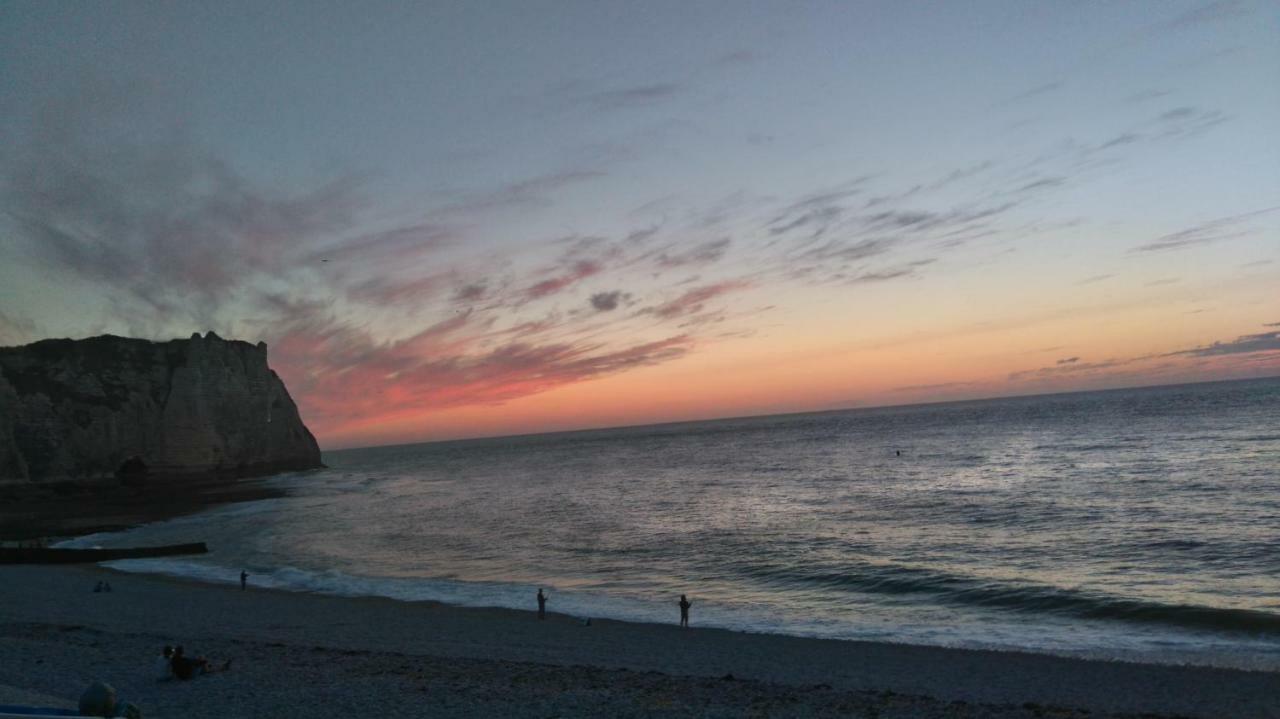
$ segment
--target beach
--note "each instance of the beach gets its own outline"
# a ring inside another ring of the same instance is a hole
[[[802,638],[698,628],[696,606],[692,628],[595,619],[586,627],[579,619],[551,612],[540,622],[533,611],[468,608],[376,598],[352,598],[207,584],[87,567],[0,566],[0,702],[46,698],[70,707],[90,682],[103,679],[148,716],[310,716],[851,716],[906,717],[1177,716],[1250,718],[1280,716],[1280,674],[1199,667],[1109,662],[1028,654]],[[229,671],[186,682],[156,680],[154,662],[164,644],[182,644],[190,653],[233,662]],[[112,583],[111,593],[91,592],[99,579]]]

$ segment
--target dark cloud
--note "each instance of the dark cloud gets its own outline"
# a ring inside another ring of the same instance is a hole
[[[1066,179],[1062,177],[1045,177],[1025,184],[1018,188],[1015,192],[1024,192],[1059,187],[1066,183]]]
[[[1204,109],[1190,106],[1173,108],[1163,113],[1148,124],[1154,138],[1162,139],[1180,139],[1201,134],[1210,129],[1226,122],[1231,118],[1221,111]]]
[[[989,160],[985,160],[953,171],[931,184],[928,189],[935,190],[962,180],[966,180],[986,172],[996,166],[996,162]]]
[[[946,383],[924,384],[893,387],[892,392],[912,392],[942,390],[959,389],[967,387],[973,387],[977,383],[967,382],[948,382]]]
[[[1133,132],[1125,132],[1101,144],[1098,149],[1106,149],[1135,143],[1141,140],[1142,136]]]
[[[1165,112],[1159,116],[1159,119],[1165,121],[1171,121],[1188,119],[1197,115],[1197,110],[1193,107],[1178,107]]]
[[[717,64],[735,65],[755,63],[761,59],[761,55],[756,51],[745,49],[741,49],[723,55],[716,59]]]
[[[1055,81],[1036,86],[1000,101],[994,106],[1006,106],[1055,92],[1061,89],[1064,85],[1064,81]]]
[[[784,223],[770,227],[769,232],[773,235],[780,235],[801,228],[808,227],[814,229],[808,237],[813,238],[821,236],[830,224],[839,219],[845,210],[844,208],[835,206],[827,206],[813,209],[790,218]]]
[[[601,91],[580,96],[578,100],[597,110],[615,110],[645,106],[668,100],[680,94],[682,90],[681,86],[671,83],[655,83]]]
[[[937,213],[917,210],[902,210],[877,213],[868,216],[863,219],[867,224],[880,227],[904,228],[915,227],[929,227],[939,222],[942,216]]]
[[[803,260],[828,262],[833,261],[853,261],[865,259],[883,254],[896,245],[898,240],[890,238],[880,238],[855,241],[831,240],[820,246],[809,249],[800,254],[797,259]]]
[[[594,293],[590,298],[590,304],[595,310],[603,312],[611,311],[617,308],[621,299],[624,297],[624,293],[619,291]]]
[[[470,283],[457,288],[453,296],[453,301],[462,303],[475,302],[485,298],[487,291],[487,287],[482,283]]]
[[[1114,277],[1114,274],[1100,274],[1079,280],[1074,284],[1079,285],[1086,285],[1095,283]]]
[[[1129,252],[1157,252],[1181,249],[1192,246],[1214,243],[1253,234],[1254,230],[1243,225],[1247,220],[1279,210],[1279,206],[1246,213],[1219,218],[1162,236],[1151,242],[1134,248]]]
[[[1065,363],[1059,362],[1052,366],[1029,370],[1018,371],[1010,373],[1007,378],[1010,382],[1016,382],[1028,379],[1042,379],[1065,375],[1086,374],[1121,366],[1147,358],[1119,359],[1111,359],[1094,363],[1088,363],[1075,361]]]
[[[869,175],[860,177],[836,187],[806,195],[777,211],[772,219],[765,224],[772,236],[782,235],[802,228],[806,229],[806,236],[811,239],[819,237],[848,211],[845,201],[863,192],[862,186],[873,178]]]
[[[1280,351],[1280,332],[1268,332],[1257,334],[1245,335],[1231,341],[1223,342],[1215,342],[1210,345],[1175,352],[1168,355],[1186,355],[1202,357],[1222,355]]]
[[[527,299],[539,299],[559,292],[588,277],[598,274],[603,270],[603,266],[596,262],[589,260],[580,260],[575,262],[563,272],[554,277],[534,283],[525,289],[523,293]]]
[[[1161,98],[1170,95],[1172,91],[1164,90],[1151,89],[1133,93],[1125,97],[1123,102],[1130,103],[1139,103]]]
[[[915,270],[910,268],[897,268],[863,273],[848,277],[846,281],[851,284],[880,282],[912,276],[915,274]],[[841,276],[837,274],[837,279]]]
[[[660,228],[657,224],[650,227],[632,231],[624,238],[624,243],[637,245],[645,243],[658,233]]]
[[[1169,20],[1158,25],[1158,29],[1169,30],[1178,30],[1195,27],[1201,25],[1246,17],[1251,14],[1249,8],[1239,0],[1219,0],[1198,7],[1182,13]]]
[[[1060,366],[1063,365],[1073,364],[1078,363],[1080,359],[1078,356],[1071,357],[1057,360],[1056,365]]]
[[[729,238],[720,239],[704,242],[681,252],[662,252],[656,259],[656,264],[665,269],[669,269],[692,265],[708,264],[717,261],[724,255],[731,243]]]
[[[694,315],[703,311],[707,302],[723,295],[744,289],[750,286],[747,282],[739,280],[732,280],[703,286],[689,290],[676,298],[660,305],[643,310],[642,313],[652,314],[662,319],[670,319]]]

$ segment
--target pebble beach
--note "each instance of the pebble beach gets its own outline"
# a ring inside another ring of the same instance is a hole
[[[90,567],[0,566],[0,702],[73,707],[81,691],[93,681],[104,680],[150,717],[306,716],[559,717],[598,716],[673,717],[716,716],[1015,717],[1280,717],[1280,674],[1188,666],[1148,665],[1028,654],[802,638],[697,628],[682,630],[676,626],[596,620],[586,627],[579,619],[550,612],[543,622],[531,611],[463,608],[433,603],[345,597],[209,585]],[[189,653],[232,662],[232,670],[187,682],[157,680],[154,662],[164,644],[183,644]],[[110,581],[115,591],[99,595],[91,590],[98,580]]]

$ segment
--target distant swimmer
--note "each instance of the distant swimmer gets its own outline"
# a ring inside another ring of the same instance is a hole
[[[248,573],[242,570],[240,574],[240,582],[242,591],[246,590]]]
[[[691,602],[687,599],[686,595],[682,594],[679,602],[680,614],[680,626],[686,629],[689,625],[689,610],[691,606]]]
[[[538,619],[541,620],[545,619],[545,609],[547,598],[540,587],[537,592],[538,612]]]
[[[902,455],[901,450],[895,450],[895,455],[899,457]]]

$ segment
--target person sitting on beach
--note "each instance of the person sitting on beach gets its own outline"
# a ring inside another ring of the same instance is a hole
[[[173,647],[169,645],[165,645],[162,650],[162,654],[157,660],[155,666],[156,679],[160,682],[174,678],[174,673],[172,667],[172,657],[174,652]]]
[[[173,651],[171,659],[171,666],[174,676],[181,680],[189,680],[199,675],[229,670],[231,665],[231,660],[227,660],[220,668],[215,668],[211,661],[203,657],[193,659],[185,657],[183,647],[179,645]]]
[[[687,600],[686,595],[682,594],[679,602],[680,612],[680,626],[686,628],[689,626],[689,609],[691,606],[691,602]]]
[[[103,592],[103,583],[100,579],[95,585],[93,592],[95,593],[99,593]]]
[[[538,620],[545,620],[545,609],[547,598],[543,592],[542,588],[539,588],[537,593],[538,611]]]

